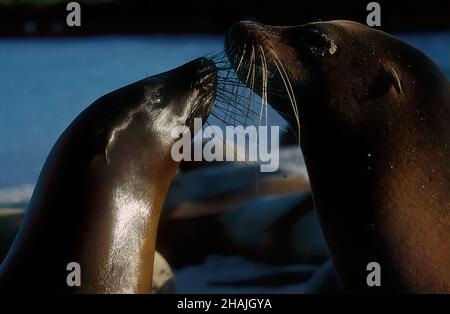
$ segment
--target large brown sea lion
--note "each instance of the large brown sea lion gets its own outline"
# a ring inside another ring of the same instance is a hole
[[[171,133],[174,127],[187,126],[192,128],[194,117],[206,118],[215,98],[217,69],[213,62],[204,58],[199,58],[174,70],[144,79],[103,96],[86,109],[64,132],[54,146],[44,166],[35,189],[22,226],[0,270],[0,287],[2,291],[125,293],[150,293],[157,227],[161,208],[168,188],[179,164],[171,157],[171,147],[176,140]],[[81,286],[69,286],[66,281],[69,272],[67,266],[75,261],[81,268]]]
[[[226,52],[240,79],[263,97],[300,132],[300,142],[311,183],[315,205],[334,262],[345,288],[354,291],[450,292],[450,85],[448,80],[433,62],[421,52],[398,39],[385,33],[351,21],[330,21],[287,27],[268,26],[251,22],[241,22],[234,25],[226,36]],[[369,273],[366,266],[371,262],[377,262],[381,268],[381,286],[369,286],[366,279]]]

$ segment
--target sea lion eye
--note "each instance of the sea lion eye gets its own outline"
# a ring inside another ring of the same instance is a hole
[[[149,91],[147,97],[150,102],[154,104],[158,104],[162,102],[163,94],[163,86],[161,85],[162,86],[157,86],[157,87]]]
[[[307,47],[313,55],[320,56],[324,56],[327,54],[332,55],[337,51],[337,47],[333,40],[327,34],[316,29],[308,29],[301,32],[301,36],[300,39],[303,45]]]
[[[393,86],[399,95],[403,93],[400,80],[398,74],[394,69],[390,68],[389,70],[384,70],[372,83],[369,87],[368,94],[368,98],[374,98],[379,97],[383,95]]]

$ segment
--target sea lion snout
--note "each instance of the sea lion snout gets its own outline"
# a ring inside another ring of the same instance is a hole
[[[199,75],[208,74],[212,74],[216,72],[217,72],[217,68],[214,62],[210,59],[203,57],[196,59],[197,60],[196,63],[198,68],[197,70]]]
[[[164,88],[161,92],[162,98],[167,115],[159,115],[163,119],[170,117],[169,121],[162,123],[168,126],[173,124],[191,126],[194,117],[206,119],[213,104],[216,96],[217,76],[217,68],[214,62],[210,58],[201,57],[168,72],[159,75],[158,78],[164,79]]]
[[[321,23],[313,23],[297,26],[271,26],[249,21],[243,21],[234,24],[226,34],[225,43],[226,52],[235,53],[235,48],[250,45],[256,45],[269,46],[276,49],[283,42],[288,43],[297,44],[305,49],[310,53],[317,56],[333,55],[337,50],[337,46],[333,37],[324,27],[320,27]]]
[[[217,79],[217,68],[215,64],[211,59],[205,58],[199,58],[197,62],[197,78],[195,82],[194,87],[199,89],[202,92],[209,92],[216,89]]]
[[[208,116],[212,106],[215,100],[216,95],[217,81],[217,68],[215,64],[211,59],[202,57],[195,60],[193,64],[195,68],[196,74],[195,78],[192,86],[193,90],[197,90],[198,92],[197,100],[193,106],[191,113],[187,120],[187,124],[192,126],[192,121],[194,117],[199,117],[206,120]]]
[[[200,57],[169,72],[171,84],[175,87],[186,92],[193,92],[192,88],[205,90],[215,89],[215,85],[217,73],[217,68],[215,64],[210,58]]]
[[[227,33],[225,39],[225,48],[227,53],[231,53],[236,54],[236,49],[243,49],[244,46],[248,50],[251,45],[256,43],[261,44],[268,44],[280,35],[282,30],[286,27],[272,26],[266,25],[251,21],[241,21],[234,24]]]

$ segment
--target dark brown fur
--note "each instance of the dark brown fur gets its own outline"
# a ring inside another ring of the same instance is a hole
[[[237,67],[236,55],[243,52],[235,47],[261,46],[268,57],[269,71],[274,72],[274,58],[270,51],[274,50],[283,65],[292,84],[300,116],[300,140],[310,178],[316,208],[337,270],[346,288],[353,291],[369,291],[450,292],[450,90],[448,80],[434,64],[418,50],[383,32],[349,21],[330,21],[291,27],[275,27],[249,22],[239,22],[228,33],[226,44],[229,58]],[[275,76],[269,81],[269,103],[288,120],[293,128],[298,127],[289,99],[270,92],[284,90],[281,80]],[[381,266],[381,287],[369,288],[366,283],[366,264],[377,261]],[[261,94],[259,86],[254,89]]]

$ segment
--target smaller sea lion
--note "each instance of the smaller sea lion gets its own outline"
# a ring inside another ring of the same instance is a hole
[[[215,98],[217,69],[211,59],[199,58],[176,69],[141,80],[103,96],[82,112],[62,134],[51,151],[41,173],[21,227],[11,249],[0,267],[0,290],[8,292],[15,291],[83,293],[150,293],[157,227],[161,208],[169,185],[178,167],[171,155],[171,148],[177,139],[172,137],[171,131],[176,127],[185,126],[192,128],[195,116],[206,120]],[[79,263],[81,271],[81,285],[69,286],[66,280],[69,273],[66,266],[73,262]]]

